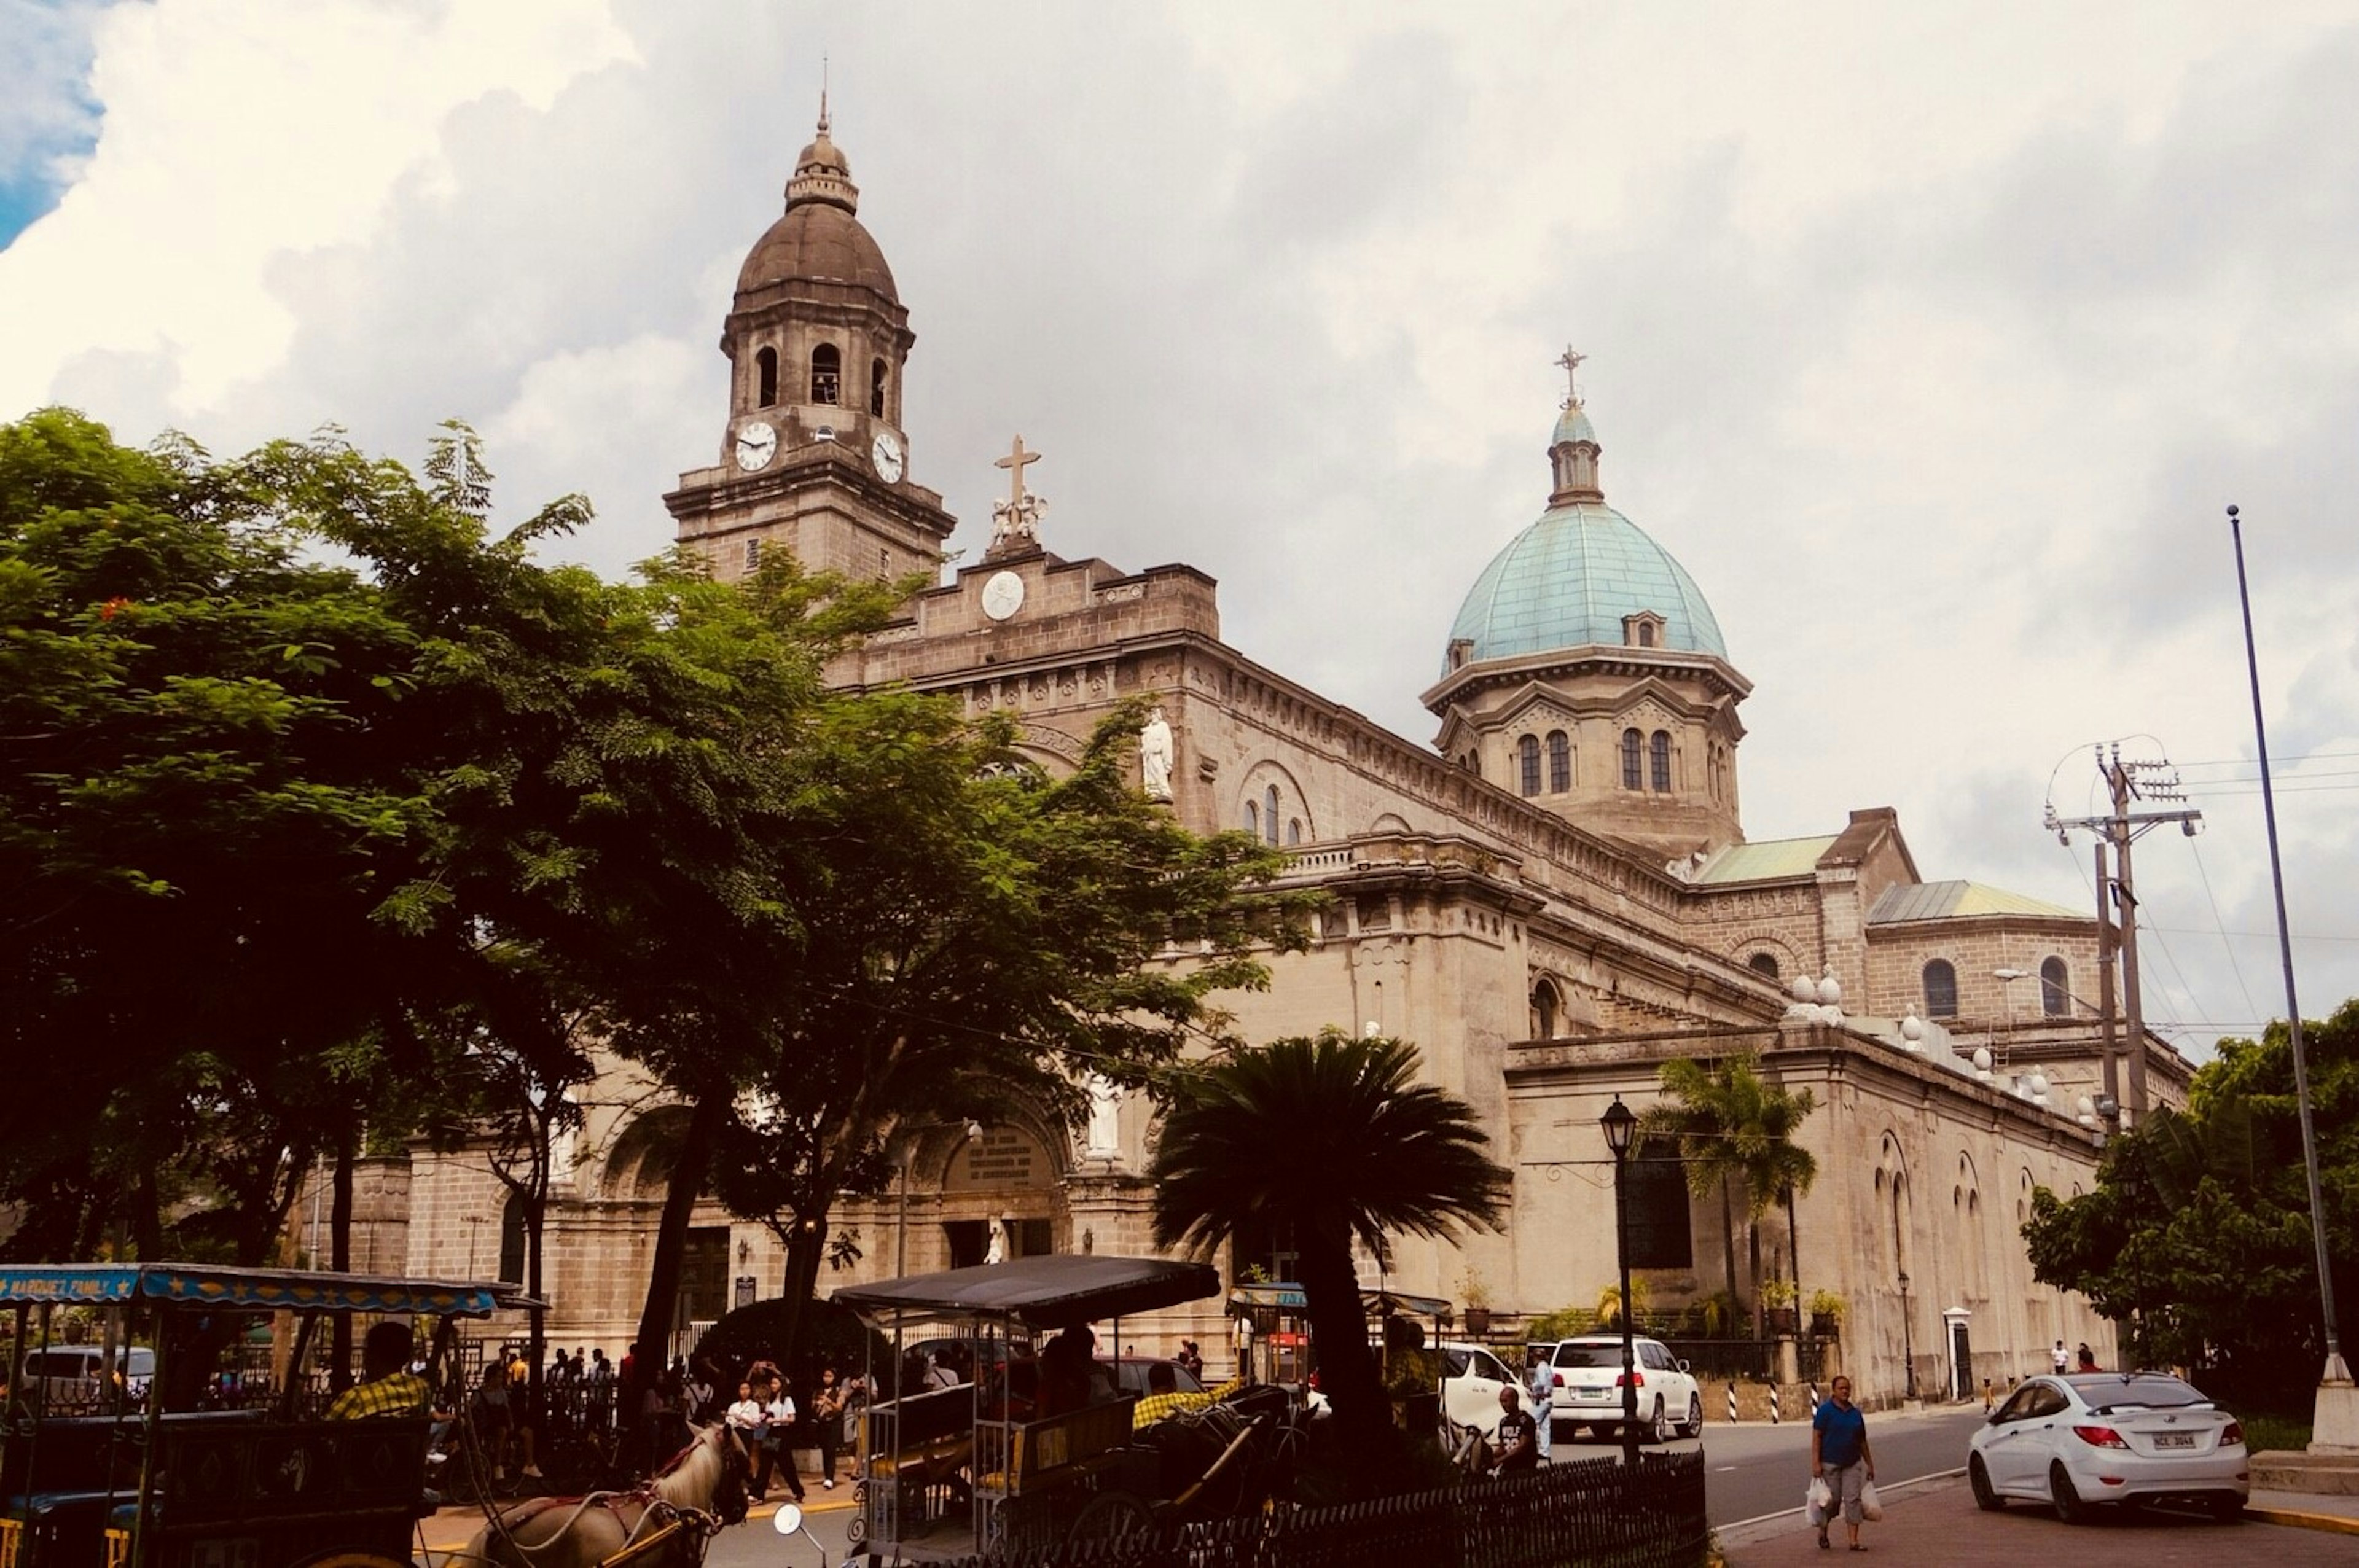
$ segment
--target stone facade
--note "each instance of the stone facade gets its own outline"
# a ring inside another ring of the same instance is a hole
[[[1770,1076],[1819,1100],[1801,1135],[1821,1173],[1789,1221],[1774,1210],[1759,1222],[1764,1269],[1847,1300],[1843,1359],[1871,1400],[1898,1396],[1911,1350],[1920,1389],[1943,1380],[1943,1310],[1965,1313],[1976,1378],[2034,1370],[2056,1337],[2114,1354],[2112,1333],[2081,1301],[2034,1286],[2017,1230],[2035,1184],[2071,1194],[2093,1183],[2099,1139],[2074,1111],[2097,1074],[2097,1032],[2082,1006],[2052,1015],[2036,979],[1999,982],[1991,972],[2063,961],[2068,993],[2093,989],[2095,923],[2025,901],[1951,900],[1921,879],[1890,810],[1856,811],[1825,839],[1746,845],[1734,766],[1746,681],[1720,653],[1663,646],[1663,617],[1642,604],[1623,618],[1624,642],[1461,661],[1427,697],[1441,724],[1440,751],[1391,733],[1223,643],[1214,581],[1184,564],[1133,571],[1013,539],[911,600],[905,618],[836,662],[829,678],[847,689],[905,685],[1014,719],[1022,751],[1047,772],[1070,768],[1094,725],[1127,697],[1154,696],[1174,732],[1170,810],[1194,831],[1245,827],[1292,853],[1287,881],[1332,897],[1309,951],[1272,957],[1268,990],[1223,1000],[1248,1038],[1370,1027],[1416,1042],[1430,1079],[1471,1103],[1516,1180],[1506,1227],[1456,1246],[1403,1238],[1390,1254],[1386,1283],[1452,1299],[1476,1282],[1507,1314],[1593,1302],[1615,1260],[1612,1178],[1597,1119],[1613,1097],[1647,1106],[1667,1060],[1756,1051]],[[930,1129],[891,1191],[844,1196],[835,1220],[857,1233],[864,1256],[838,1283],[973,1261],[994,1220],[1015,1250],[1148,1252],[1148,1109],[1136,1095],[1115,1107],[1110,1144],[1036,1118],[986,1130]],[[815,416],[799,407],[780,465],[695,470],[669,500],[681,534],[734,576],[751,536],[852,572],[927,563],[950,528],[932,492],[864,466],[853,442],[806,439]],[[679,1114],[615,1065],[585,1102],[589,1124],[559,1161],[547,1288],[557,1340],[620,1348],[635,1319],[660,1190],[663,1121]],[[744,354],[756,342],[808,360],[818,330],[867,331],[894,378],[879,428],[898,420],[898,373],[910,336],[886,288],[777,283],[741,297],[723,342],[735,368],[724,455],[755,411]],[[420,1154],[408,1199],[408,1266],[424,1272],[480,1271],[504,1199],[480,1156]],[[702,1205],[682,1324],[780,1281],[784,1254],[772,1235]],[[1685,1213],[1688,1259],[1647,1270],[1658,1307],[1759,1285],[1709,1197]],[[1193,1336],[1215,1360],[1228,1341],[1217,1303],[1124,1327],[1146,1349]],[[1571,404],[1552,459],[1559,501],[1594,491],[1594,434]],[[1627,787],[1622,733],[1669,734],[1670,787]],[[2158,1095],[2184,1094],[2185,1064],[2148,1041]],[[1924,992],[1927,964],[1949,963],[1957,994],[1940,1018]],[[1527,789],[1526,736],[1540,744],[1540,788]],[[1552,773],[1556,732],[1567,738],[1569,777]],[[2046,1106],[2030,1098],[2034,1065],[2049,1084]]]

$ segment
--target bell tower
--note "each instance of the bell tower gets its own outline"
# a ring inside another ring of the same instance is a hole
[[[955,522],[942,508],[940,496],[909,480],[909,446],[902,423],[902,373],[914,339],[884,254],[856,217],[859,192],[832,139],[824,93],[814,139],[801,153],[786,189],[786,210],[756,243],[743,266],[719,345],[732,366],[730,404],[716,466],[688,471],[666,500],[682,542],[701,547],[719,578],[750,574],[767,550],[788,549],[810,568],[860,578],[892,578],[937,567]]]

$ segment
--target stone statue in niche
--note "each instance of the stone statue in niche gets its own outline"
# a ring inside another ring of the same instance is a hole
[[[994,1217],[989,1222],[988,1229],[989,1237],[987,1252],[984,1261],[987,1265],[996,1265],[1005,1262],[1007,1257],[1007,1238],[1006,1227],[1001,1217]]]
[[[1168,803],[1172,800],[1171,778],[1175,754],[1175,741],[1173,731],[1159,703],[1151,709],[1139,738],[1143,793],[1149,801]]]
[[[1120,1153],[1119,1109],[1122,1098],[1122,1089],[1105,1076],[1093,1074],[1086,1086],[1091,1102],[1084,1152],[1088,1157],[1112,1159]]]

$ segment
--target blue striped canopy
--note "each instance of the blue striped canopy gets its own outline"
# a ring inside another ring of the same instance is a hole
[[[118,1303],[139,1300],[300,1311],[484,1316],[500,1308],[532,1305],[516,1287],[502,1282],[460,1281],[159,1262],[156,1263],[0,1266],[0,1305],[50,1303],[78,1305]]]

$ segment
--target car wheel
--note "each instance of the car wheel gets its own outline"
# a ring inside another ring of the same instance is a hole
[[[1659,1396],[1654,1401],[1651,1421],[1642,1433],[1645,1439],[1658,1444],[1669,1443],[1676,1433],[1676,1429],[1668,1419],[1665,1402]]]
[[[1970,1457],[1969,1469],[1970,1486],[1977,1507],[1986,1512],[1996,1512],[2005,1509],[2006,1500],[1996,1493],[1990,1481],[1984,1463],[1980,1454]]]
[[[2222,1494],[2205,1498],[2205,1511],[2214,1522],[2225,1524],[2239,1522],[2245,1506],[2245,1499],[2232,1494]]]
[[[2060,1460],[2051,1463],[2049,1477],[2052,1504],[2060,1520],[2069,1525],[2081,1525],[2093,1522],[2094,1518],[2090,1506],[2082,1500]]]
[[[1690,1395],[1687,1422],[1682,1435],[1691,1438],[1701,1438],[1703,1432],[1704,1420],[1700,1393]]]

